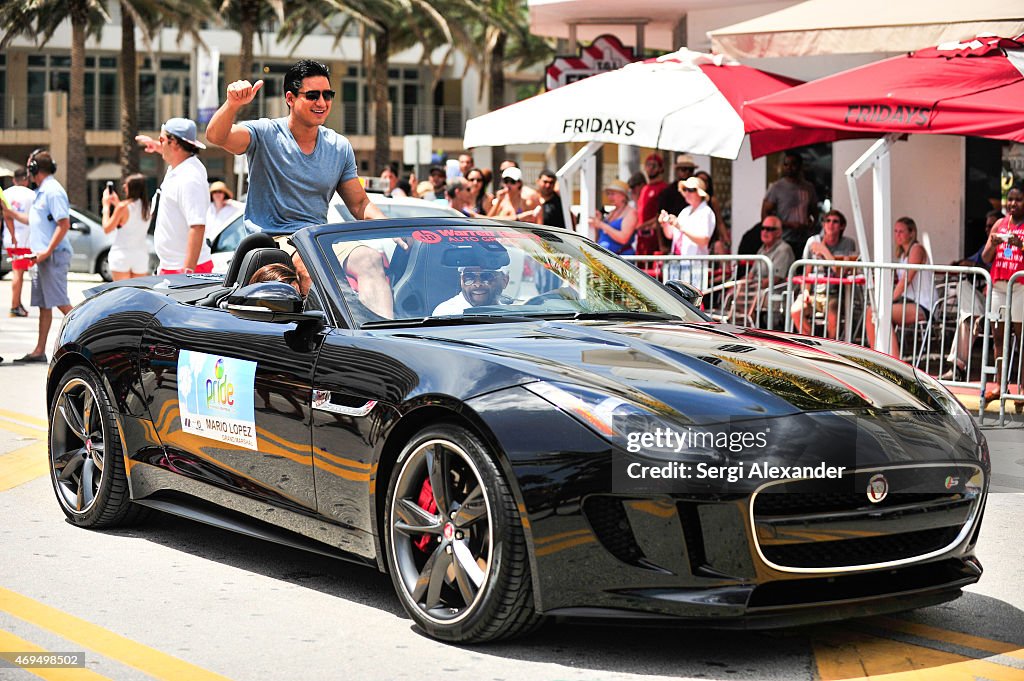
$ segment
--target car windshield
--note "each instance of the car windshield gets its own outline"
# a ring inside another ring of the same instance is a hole
[[[387,219],[407,219],[419,217],[427,217],[455,215],[460,214],[446,205],[422,200],[416,200],[411,204],[398,202],[390,200],[373,201]],[[345,204],[339,199],[331,203],[328,218],[330,222],[351,222],[356,220]]]
[[[614,319],[706,321],[674,294],[630,264],[574,234],[565,231],[488,224],[447,226],[425,223],[421,226],[330,231],[317,237],[319,245],[331,268],[346,304],[358,327],[515,321],[525,318],[554,319]],[[395,319],[391,320],[373,312],[381,307],[371,297],[390,288]],[[356,264],[369,262],[374,266],[360,273]],[[380,286],[381,270],[389,286]]]

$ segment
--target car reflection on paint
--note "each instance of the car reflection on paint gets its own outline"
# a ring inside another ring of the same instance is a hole
[[[280,281],[246,285],[257,266],[292,261],[270,236],[258,232],[239,240],[226,276],[184,275],[118,282],[94,289],[63,326],[48,380],[50,474],[60,507],[73,524],[98,528],[133,522],[153,508],[388,571],[400,602],[418,626],[442,641],[481,642],[524,634],[548,616],[688,621],[722,627],[772,627],[918,608],[953,599],[983,571],[974,553],[989,484],[986,442],[971,418],[942,386],[914,368],[872,350],[825,340],[713,323],[695,307],[700,294],[682,285],[664,286],[586,239],[564,231],[491,220],[421,217],[308,227],[289,237],[312,278],[307,297]],[[343,265],[358,247],[380,252],[387,282],[359,280]]]

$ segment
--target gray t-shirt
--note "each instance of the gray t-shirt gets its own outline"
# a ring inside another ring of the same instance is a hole
[[[246,152],[249,168],[249,189],[245,210],[245,221],[266,230],[289,231],[326,222],[329,203],[338,185],[358,175],[353,149],[347,138],[321,125],[313,154],[306,155],[301,149],[290,131],[287,118],[262,119],[240,123],[250,131],[250,142]]]

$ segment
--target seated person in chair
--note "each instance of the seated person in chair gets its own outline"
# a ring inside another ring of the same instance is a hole
[[[458,315],[468,308],[500,304],[506,304],[511,301],[503,300],[501,294],[509,282],[509,276],[506,268],[490,269],[479,266],[469,266],[459,268],[461,290],[457,295],[437,305],[431,316]]]
[[[772,262],[772,277],[769,276],[768,268],[759,260],[750,267],[743,279],[737,280],[735,295],[734,317],[756,324],[757,319],[750,319],[752,313],[757,309],[759,296],[769,288],[784,281],[794,260],[794,255],[791,247],[782,237],[782,221],[776,216],[769,216],[764,219],[760,228],[760,237],[762,244],[756,255],[766,255]]]
[[[840,292],[839,286],[824,284],[816,284],[813,288],[805,286],[790,310],[795,332],[803,334],[813,333],[815,315],[825,315],[827,338],[838,338],[838,303],[840,295],[853,295],[848,291]],[[837,260],[855,261],[859,258],[855,242],[850,238],[843,236],[847,223],[845,216],[839,210],[830,210],[823,219],[821,233],[812,237],[806,242],[802,259]],[[840,275],[841,271],[826,273],[830,275]]]

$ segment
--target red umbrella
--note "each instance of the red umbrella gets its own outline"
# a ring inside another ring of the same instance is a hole
[[[850,138],[878,137],[890,133],[922,133],[975,136],[1024,142],[1024,38],[979,37],[970,42],[941,45],[852,69],[748,102],[742,110],[754,157],[791,147]],[[789,139],[781,138],[779,132],[790,130]]]

